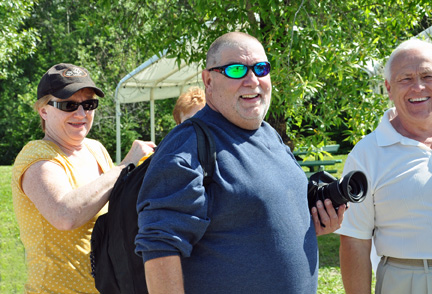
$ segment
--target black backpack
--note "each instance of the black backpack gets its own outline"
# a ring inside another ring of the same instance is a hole
[[[138,216],[136,210],[136,204],[141,185],[152,158],[152,155],[137,167],[131,164],[123,169],[112,190],[109,201],[108,212],[97,219],[91,237],[91,252],[90,257],[93,276],[95,280],[95,285],[101,294],[139,294],[148,293],[145,280],[143,259],[135,253],[135,238],[138,232]],[[213,174],[216,157],[215,147],[212,135],[205,124],[197,118],[190,118],[197,135],[198,157],[204,171],[204,185],[207,189]]]

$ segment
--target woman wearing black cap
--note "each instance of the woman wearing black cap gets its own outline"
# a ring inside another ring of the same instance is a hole
[[[86,137],[92,126],[95,110],[98,106],[98,97],[103,97],[104,93],[96,87],[85,68],[69,64],[58,64],[49,69],[38,85],[38,99],[34,107],[39,113],[45,135],[43,139],[30,142],[25,146],[17,157],[13,169],[12,184],[14,207],[20,230],[21,238],[26,250],[26,257],[28,272],[28,281],[26,285],[26,293],[99,293],[95,288],[90,267],[90,236],[97,217],[105,212],[109,194],[122,169],[129,163],[137,164],[141,158],[153,151],[154,143],[135,140],[130,151],[120,165],[115,166],[105,148],[99,142]]]

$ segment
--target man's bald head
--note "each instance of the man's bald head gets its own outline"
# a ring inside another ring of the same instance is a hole
[[[242,43],[246,41],[255,41],[260,44],[259,40],[252,36],[248,34],[241,32],[231,32],[223,35],[216,39],[211,45],[207,53],[206,62],[206,68],[209,68],[218,65],[219,58],[221,49],[226,47],[237,46]]]

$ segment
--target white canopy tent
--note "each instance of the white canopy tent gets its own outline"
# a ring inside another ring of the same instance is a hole
[[[427,41],[432,42],[432,26],[430,26],[430,27],[426,29],[420,33],[415,37],[419,38],[423,38]]]
[[[134,70],[125,76],[118,84],[115,91],[116,111],[116,162],[120,164],[121,158],[121,139],[120,120],[121,114],[120,103],[129,103],[145,101],[150,101],[151,136],[151,140],[155,142],[155,131],[154,104],[155,100],[159,100],[178,97],[183,92],[192,86],[203,86],[201,75],[202,67],[199,63],[186,64],[184,60],[181,61],[180,66],[177,62],[176,58],[166,58],[167,50],[163,50],[160,58],[156,55],[146,61]]]

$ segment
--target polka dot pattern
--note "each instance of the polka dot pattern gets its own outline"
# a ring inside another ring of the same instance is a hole
[[[92,230],[97,217],[107,211],[107,204],[95,217],[82,227],[69,231],[60,231],[55,228],[41,215],[32,202],[24,193],[21,186],[21,177],[30,165],[41,160],[48,160],[56,163],[63,167],[73,188],[80,187],[77,175],[77,171],[73,168],[70,161],[54,143],[43,140],[29,142],[22,150],[15,161],[12,173],[12,191],[14,208],[20,231],[21,238],[25,248],[28,274],[28,280],[26,286],[26,293],[99,293],[94,286],[94,280],[91,275],[90,258],[90,239]],[[103,146],[95,140],[86,139],[85,144],[98,162],[103,172],[107,172],[113,165],[112,160]]]

